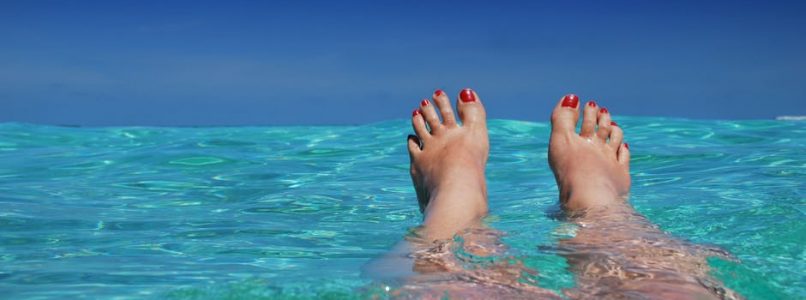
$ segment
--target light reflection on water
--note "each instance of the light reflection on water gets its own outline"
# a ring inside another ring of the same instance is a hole
[[[403,120],[361,126],[341,127],[118,128],[72,128],[0,123],[0,288],[6,297],[75,297],[79,295],[184,298],[333,296],[351,298],[384,293],[385,287],[360,277],[360,268],[372,258],[386,253],[421,219],[408,175],[405,139],[411,127]],[[713,275],[725,281],[727,286],[752,299],[806,298],[804,283],[806,190],[806,123],[785,121],[705,121],[618,117],[633,151],[633,179],[632,204],[662,229],[697,244],[715,244],[733,253],[742,263],[716,258],[708,259]],[[491,215],[486,222],[501,233],[507,250],[501,257],[514,257],[528,268],[539,271],[523,281],[559,292],[577,284],[566,258],[558,252],[558,241],[574,233],[571,225],[551,216],[556,209],[556,188],[546,162],[548,128],[545,123],[494,120],[490,122],[491,150],[488,172]]]

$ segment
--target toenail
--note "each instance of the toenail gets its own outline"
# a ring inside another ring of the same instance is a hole
[[[604,114],[608,113],[608,110],[606,108],[602,107],[600,110],[600,113]]]
[[[618,127],[617,123],[613,121],[612,122],[611,120],[610,125]]]
[[[460,94],[460,98],[462,101],[463,102],[475,102],[476,100],[475,96],[472,90],[468,88],[463,90],[462,91]]]
[[[444,94],[444,92],[442,90],[438,89],[433,93],[437,96],[440,96]]]
[[[572,94],[569,94],[565,96],[564,95],[561,106],[563,107],[567,107],[576,108],[578,104],[579,100],[579,99],[576,95]]]
[[[592,101],[589,101],[587,105],[591,107],[596,107],[597,105],[595,101],[591,100]]]
[[[420,109],[415,109],[412,113],[412,117],[419,115],[420,115],[421,112]]]
[[[429,102],[427,99],[423,99],[420,104],[422,105],[420,106],[428,106]]]

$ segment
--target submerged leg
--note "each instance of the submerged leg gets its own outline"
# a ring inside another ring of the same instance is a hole
[[[574,131],[579,117],[580,103],[576,95],[567,95],[560,100],[552,114],[552,129],[549,147],[549,162],[559,188],[561,205],[571,220],[579,225],[575,237],[560,242],[561,252],[568,260],[577,277],[577,290],[569,293],[578,298],[627,297],[671,299],[707,299],[730,296],[732,292],[722,287],[709,276],[704,247],[697,247],[667,235],[635,211],[627,201],[631,183],[629,174],[630,152],[628,145],[623,142],[623,131],[611,118],[609,111],[592,101],[584,105],[581,129],[579,135]]]
[[[500,233],[484,227],[480,221],[488,212],[485,170],[489,149],[485,110],[478,95],[472,90],[466,88],[459,95],[456,107],[461,124],[457,123],[449,98],[441,91],[436,91],[430,100],[423,100],[411,119],[416,135],[409,136],[408,146],[411,162],[410,171],[420,208],[424,215],[422,226],[412,235],[408,236],[386,255],[372,261],[364,267],[364,275],[388,282],[397,282],[398,286],[388,294],[404,298],[426,299],[455,298],[487,299],[494,298],[519,299],[560,299],[556,294],[523,280],[522,273],[535,273],[521,263],[504,260],[490,264],[475,263],[472,257],[484,257],[503,254],[504,248],[498,240]]]
[[[371,277],[383,279],[410,278],[416,274],[450,271],[450,263],[444,259],[430,259],[443,254],[437,253],[426,259],[420,259],[432,252],[445,252],[444,246],[434,245],[434,241],[448,239],[466,229],[481,227],[480,221],[487,213],[487,193],[484,173],[489,150],[485,111],[477,94],[468,88],[461,92],[457,106],[462,125],[457,124],[449,97],[439,89],[433,93],[430,101],[426,99],[420,102],[420,107],[413,112],[411,120],[416,135],[408,136],[408,149],[411,162],[410,171],[420,208],[424,215],[422,227],[397,245],[387,254],[364,267],[365,273]]]

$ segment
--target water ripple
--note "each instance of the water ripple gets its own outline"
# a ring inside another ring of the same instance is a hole
[[[422,220],[408,174],[408,161],[404,141],[411,128],[404,119],[376,124],[336,127],[125,128],[73,128],[10,123],[0,124],[0,287],[9,298],[73,298],[89,294],[105,298],[132,297],[182,298],[323,297],[373,297],[384,293],[359,276],[361,265],[387,251]],[[742,263],[719,259],[709,261],[715,275],[746,296],[759,299],[804,298],[806,210],[806,122],[780,121],[707,121],[619,117],[633,151],[633,205],[661,228],[695,243],[719,245],[737,256]],[[557,218],[557,190],[546,161],[549,126],[545,123],[490,120],[491,154],[488,171],[491,214],[485,221],[500,232],[508,250],[500,257],[516,259],[537,272],[522,279],[556,291],[576,284],[564,257],[558,254],[558,240],[573,235],[577,229]],[[468,267],[489,263],[485,259],[457,252]]]

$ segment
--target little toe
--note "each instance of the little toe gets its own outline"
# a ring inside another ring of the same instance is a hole
[[[611,127],[611,117],[609,111],[603,107],[598,110],[597,121],[598,129],[596,135],[602,142],[606,142],[606,141],[610,135]]]
[[[423,99],[420,104],[420,110],[424,118],[430,129],[432,134],[438,133],[442,128],[442,124],[441,124],[436,110],[429,100]]]
[[[457,110],[463,126],[474,125],[486,125],[486,112],[477,94],[473,90],[468,88],[461,91],[459,97],[459,101],[457,101]]]
[[[412,160],[423,150],[420,147],[420,141],[418,137],[414,135],[408,135],[407,140],[408,151]]]
[[[412,125],[415,132],[418,138],[422,140],[430,137],[430,133],[427,128],[424,118],[422,117],[422,113],[420,109],[415,109],[412,113]]]
[[[567,94],[556,105],[551,117],[552,129],[552,134],[563,133],[574,133],[579,116],[578,108],[579,104],[579,98],[573,94]]]
[[[436,90],[432,96],[432,99],[436,105],[442,117],[442,123],[444,127],[453,127],[457,125],[453,109],[448,96],[441,90]]]
[[[626,168],[629,169],[630,157],[630,153],[629,144],[627,143],[622,143],[620,147],[619,148],[617,155],[617,159],[621,165],[622,165]]]
[[[591,100],[585,106],[583,110],[583,118],[580,132],[580,136],[587,138],[591,138],[595,134],[597,118],[597,113],[599,108],[595,101]]]
[[[619,127],[617,123],[611,120],[610,124],[611,129],[609,137],[608,145],[615,151],[619,151],[618,150],[621,146],[621,144],[623,140],[623,130]]]

